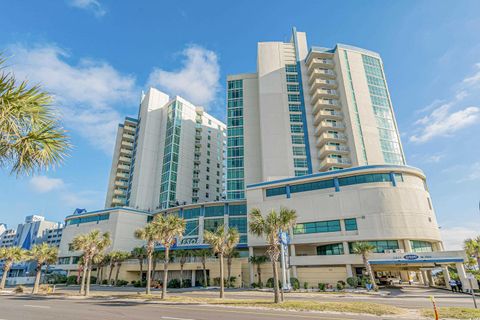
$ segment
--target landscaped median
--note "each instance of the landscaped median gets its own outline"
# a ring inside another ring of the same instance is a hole
[[[480,319],[480,309],[467,308],[459,307],[440,307],[439,310],[440,319]],[[427,318],[434,319],[434,314],[433,310],[427,309],[423,309],[421,312],[422,316]]]

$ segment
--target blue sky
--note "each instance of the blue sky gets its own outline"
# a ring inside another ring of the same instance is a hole
[[[13,227],[29,214],[44,214],[48,219],[60,221],[78,207],[94,210],[103,207],[116,125],[123,117],[136,115],[141,91],[152,85],[173,94],[179,94],[209,109],[210,113],[224,119],[225,75],[254,71],[256,67],[256,42],[261,41],[288,41],[292,26],[307,33],[310,45],[332,47],[337,43],[345,43],[378,51],[382,56],[408,163],[426,171],[434,205],[447,248],[457,248],[464,237],[472,236],[480,230],[480,141],[480,5],[479,1],[341,1],[146,1],[68,0],[46,1],[4,1],[0,2],[2,16],[0,23],[0,50],[5,51],[18,78],[27,78],[33,83],[40,83],[55,96],[57,105],[61,106],[63,121],[75,146],[64,166],[34,177],[15,178],[6,171],[0,171],[0,221]]]

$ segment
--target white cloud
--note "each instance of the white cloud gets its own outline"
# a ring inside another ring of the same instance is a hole
[[[475,97],[478,93],[480,89],[480,63],[475,65],[475,71],[474,75],[465,78],[457,85],[454,95],[450,100],[446,101],[438,99],[418,112],[422,113],[431,111],[429,114],[421,118],[414,123],[417,127],[414,134],[410,136],[410,141],[418,143],[423,143],[437,137],[445,137],[452,136],[455,132],[475,124],[479,123],[480,117],[480,107],[474,105],[465,107],[465,99],[468,97]],[[462,107],[458,106],[463,103]]]
[[[465,239],[475,237],[480,235],[480,226],[478,223],[477,225],[473,224],[468,227],[445,227],[440,230],[442,239],[446,250],[463,250],[463,243]]]
[[[17,78],[22,79],[26,78],[35,83],[40,83],[45,89],[53,94],[55,98],[55,104],[58,108],[68,128],[76,131],[89,140],[92,144],[108,153],[112,151],[116,128],[122,117],[119,112],[111,106],[116,105],[134,105],[137,89],[135,83],[135,77],[128,75],[124,75],[107,63],[90,59],[81,59],[78,64],[71,64],[67,62],[69,56],[67,52],[55,46],[49,45],[30,47],[16,44],[9,48],[13,55],[10,61]]]
[[[216,53],[199,46],[194,45],[188,47],[180,53],[184,56],[182,68],[176,71],[167,71],[156,67],[149,76],[149,85],[154,86],[172,95],[179,95],[195,104],[205,106],[214,101],[217,97],[220,87],[219,81],[220,77],[220,69]]]
[[[103,195],[99,192],[88,190],[84,191],[76,191],[74,192],[70,191],[62,193],[60,197],[63,202],[69,206],[73,208],[85,208],[89,206],[95,207],[95,208],[103,206]]]
[[[431,155],[426,158],[425,162],[430,163],[439,163],[441,160],[446,155],[442,154],[433,154],[435,155]]]
[[[106,14],[106,10],[104,8],[98,0],[69,0],[69,4],[74,7],[91,11],[98,17],[104,16]]]
[[[464,171],[464,172],[468,172],[467,176],[464,178],[458,181],[459,182],[471,181],[480,180],[480,162],[474,162],[470,167],[465,170]]]
[[[44,193],[59,189],[62,189],[65,185],[62,179],[52,178],[50,178],[46,176],[34,176],[29,180],[30,185],[35,191],[40,193]]]

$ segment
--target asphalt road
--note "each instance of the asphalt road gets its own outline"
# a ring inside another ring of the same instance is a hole
[[[61,298],[53,298],[0,295],[0,320],[46,320],[57,319],[80,320],[88,319],[115,320],[126,319],[131,320],[142,319],[181,320],[258,320],[273,319],[277,320],[300,319],[366,320],[379,320],[379,317],[354,315],[328,314],[323,314],[304,312],[294,312],[241,308],[230,308],[214,306],[190,305],[183,305],[174,303],[164,304],[152,303],[148,304],[131,301],[116,301],[105,299],[97,299],[77,300]]]

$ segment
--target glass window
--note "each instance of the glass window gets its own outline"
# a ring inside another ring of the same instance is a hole
[[[247,218],[245,217],[230,217],[229,220],[229,227],[231,228],[235,228],[237,229],[239,233],[246,233],[247,231]]]
[[[229,205],[228,210],[229,210],[229,214],[230,216],[247,215],[247,206],[245,205]]]
[[[317,247],[317,255],[342,255],[344,254],[344,250],[342,242],[337,244],[332,244],[328,245],[320,246]]]
[[[290,72],[290,73],[294,72],[298,72],[297,71],[296,65],[285,65],[285,68],[286,72]]]
[[[383,182],[387,182],[391,181],[390,176],[388,173],[380,173],[376,174],[369,174],[353,176],[349,177],[341,178],[338,179],[340,187],[341,186],[345,186],[349,185],[366,183]]]
[[[302,135],[293,135],[291,136],[292,142],[292,144],[304,144],[304,136]]]
[[[366,241],[370,244],[376,248],[372,251],[375,253],[384,253],[386,249],[387,250],[394,250],[399,249],[399,245],[397,240],[380,240],[376,241]],[[355,242],[349,242],[349,252],[353,254],[353,247]]]
[[[223,216],[224,214],[224,207],[223,205],[221,206],[213,206],[205,207],[205,217],[219,216]]]
[[[268,197],[282,195],[286,194],[286,187],[279,187],[275,188],[272,188],[266,189],[266,196]]]
[[[301,112],[301,108],[300,104],[289,104],[289,111],[292,112]]]
[[[204,222],[204,230],[207,230],[213,232],[220,226],[224,224],[224,219],[222,218],[218,218],[214,219],[205,219]]]
[[[303,133],[303,125],[293,124],[291,124],[291,133]]]
[[[411,241],[410,241],[413,253],[414,252],[431,252],[433,251],[432,244],[426,241],[421,241],[413,240]]]
[[[347,231],[351,231],[358,230],[357,227],[357,223],[356,218],[352,218],[350,219],[346,219],[344,220],[345,224],[345,230]]]
[[[186,226],[184,234],[184,236],[189,236],[198,235],[198,227],[199,223],[198,220],[189,220],[191,221],[186,221]]]
[[[315,233],[336,232],[341,231],[340,224],[340,220],[331,220],[329,221],[321,221],[306,223],[302,223],[295,225],[294,230],[294,234],[304,234]]]
[[[302,116],[299,114],[290,114],[290,122],[302,122]]]
[[[291,193],[295,193],[309,191],[323,189],[329,188],[333,188],[334,187],[334,183],[333,179],[329,180],[326,180],[307,183],[301,184],[291,185],[290,187],[290,191]]]

